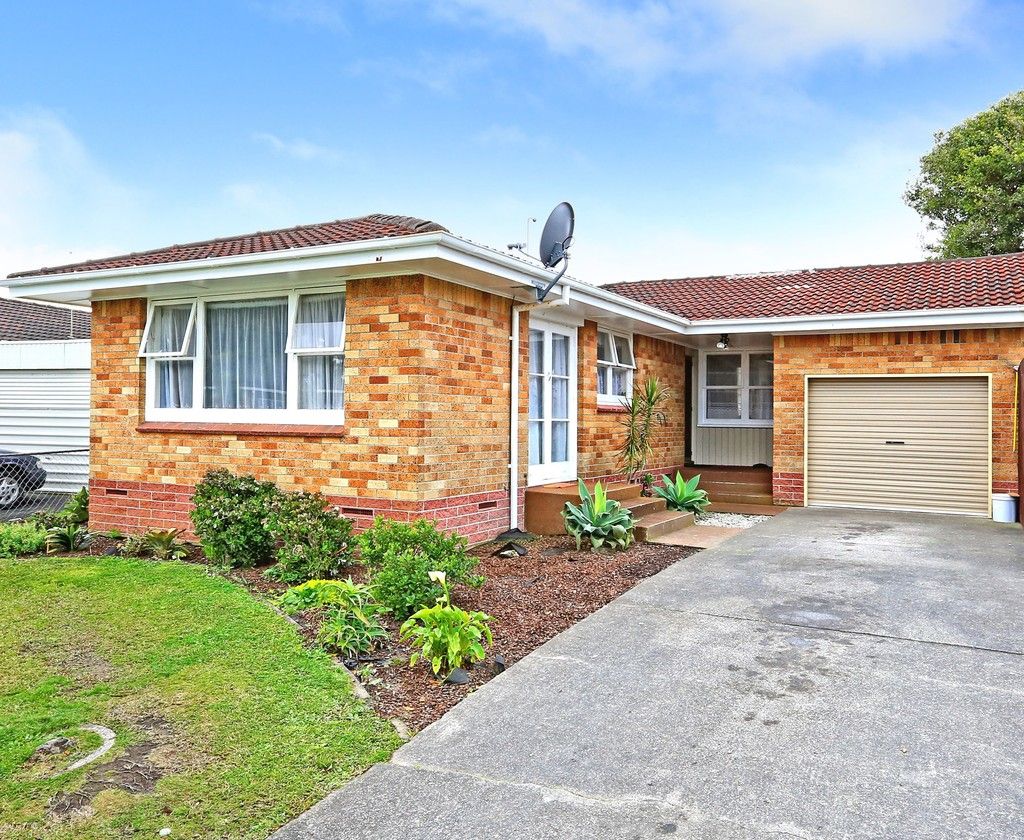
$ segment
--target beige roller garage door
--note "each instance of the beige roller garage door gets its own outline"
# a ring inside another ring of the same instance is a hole
[[[838,505],[881,509],[914,510],[990,516],[990,446],[989,383],[987,377],[839,377],[808,379],[807,454],[807,500],[809,505]]]

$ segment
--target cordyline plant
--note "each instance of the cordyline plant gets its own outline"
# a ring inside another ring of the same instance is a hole
[[[653,435],[656,428],[665,424],[666,416],[661,407],[671,395],[670,390],[662,385],[657,378],[651,377],[636,385],[631,401],[622,400],[627,413],[621,422],[627,433],[619,454],[620,463],[628,481],[632,483],[643,473],[652,454]]]

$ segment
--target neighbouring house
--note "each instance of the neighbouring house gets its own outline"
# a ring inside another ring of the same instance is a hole
[[[530,521],[530,506],[572,491],[576,478],[618,477],[622,400],[643,377],[656,376],[672,390],[650,470],[703,472],[726,502],[860,506],[991,516],[992,493],[1016,493],[1013,366],[1024,356],[1024,255],[747,276],[650,281],[598,287],[564,277],[541,304],[536,293],[552,274],[534,263],[461,239],[434,222],[398,216],[370,216],[197,243],[10,275],[12,292],[35,299],[93,306],[91,513],[95,528],[187,527],[191,490],[208,469],[226,467],[276,481],[283,488],[321,491],[362,526],[375,515],[432,518],[477,540]]]
[[[66,493],[81,489],[88,481],[89,418],[90,412],[90,312],[85,308],[52,305],[0,297],[0,450],[36,454],[47,475],[40,492]],[[0,488],[0,506],[9,497]]]

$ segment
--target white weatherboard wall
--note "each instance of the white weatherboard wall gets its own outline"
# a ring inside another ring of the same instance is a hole
[[[90,403],[90,342],[86,340],[66,341],[0,342],[0,449],[19,452],[39,453],[40,463],[46,469],[48,477],[43,489],[58,492],[73,492],[86,485],[88,480],[89,419]],[[60,452],[64,450],[80,450],[76,452]]]

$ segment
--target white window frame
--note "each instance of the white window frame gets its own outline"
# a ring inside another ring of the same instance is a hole
[[[624,401],[628,402],[632,398],[634,374],[636,369],[634,344],[632,334],[616,332],[598,327],[598,341],[602,333],[608,336],[613,361],[596,361],[598,371],[604,382],[604,386],[610,390],[614,370],[618,369],[626,371],[626,396],[603,393],[599,389],[597,395],[597,405],[602,406],[622,407]],[[614,342],[616,337],[627,341],[634,364],[622,364],[618,359],[618,352]]]
[[[189,353],[190,340],[195,327],[196,313],[198,307],[195,298],[185,298],[183,299],[150,301],[147,310],[147,319],[140,345],[138,357],[160,359],[187,359],[192,357]],[[177,351],[170,351],[162,352],[146,350],[151,328],[153,323],[153,315],[156,308],[183,304],[191,304],[191,309],[181,349]]]
[[[698,397],[698,427],[724,427],[773,428],[773,419],[750,419],[750,389],[772,390],[774,386],[751,386],[749,382],[750,362],[750,355],[772,355],[771,348],[757,349],[746,349],[726,348],[728,349],[701,350],[699,354]],[[740,419],[720,419],[707,417],[707,358],[718,355],[737,355],[741,357],[740,377],[737,387],[740,393],[741,406]]]
[[[140,355],[146,359],[145,417],[147,421],[164,421],[206,423],[237,423],[249,425],[278,424],[338,425],[344,423],[344,410],[298,409],[299,389],[298,385],[299,355],[344,355],[344,328],[341,347],[291,349],[299,295],[333,293],[346,295],[346,286],[335,283],[329,286],[294,288],[219,294],[208,294],[160,299],[150,299],[147,311],[147,322],[140,348]],[[258,300],[288,298],[288,329],[285,348],[287,359],[286,386],[286,407],[282,409],[220,409],[204,408],[205,372],[206,304],[234,300]],[[145,355],[141,352],[147,339],[153,310],[158,305],[195,302],[191,326],[194,342],[194,355],[178,354],[172,357],[167,354]],[[156,406],[156,363],[173,358],[193,360],[193,408],[161,408]]]

